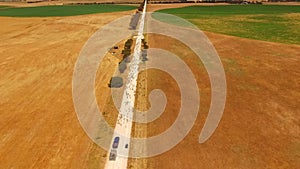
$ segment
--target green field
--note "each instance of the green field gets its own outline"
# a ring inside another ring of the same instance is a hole
[[[223,6],[196,6],[172,9],[159,10],[158,12],[173,14],[188,20],[200,28],[201,30],[247,38],[276,42],[294,44],[300,44],[300,6],[276,5],[227,5]]]
[[[135,6],[117,5],[110,5],[106,4],[100,5],[94,4],[96,5],[71,5],[51,6],[29,7],[15,8],[11,8],[1,9],[0,12],[0,16],[22,17],[40,17],[61,16],[70,16],[77,15],[90,14],[97,13],[114,12],[121,11],[132,10],[136,8]]]

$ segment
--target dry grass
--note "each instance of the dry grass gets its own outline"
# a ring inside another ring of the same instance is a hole
[[[227,101],[225,111],[220,124],[213,137],[204,144],[199,144],[197,140],[207,114],[210,101],[210,88],[208,78],[205,70],[199,61],[193,54],[188,52],[183,45],[170,38],[159,36],[150,36],[149,41],[150,47],[159,47],[170,51],[182,57],[192,70],[196,77],[201,95],[200,111],[194,127],[189,134],[181,143],[171,150],[161,155],[149,159],[149,165],[155,168],[247,168],[264,168],[266,165],[269,168],[297,168],[299,165],[298,159],[300,151],[299,149],[300,141],[298,107],[297,99],[300,95],[297,91],[299,87],[299,70],[296,62],[299,58],[300,46],[294,45],[285,45],[244,39],[209,33],[207,32],[208,36],[217,49],[225,68],[227,79]],[[168,97],[168,106],[160,119],[148,124],[148,136],[155,135],[160,133],[170,126],[175,119],[178,102],[180,100],[176,84],[172,83],[172,79],[163,73],[149,71],[148,76],[148,87],[150,92],[151,87],[162,88]]]
[[[94,144],[87,136],[81,127],[78,121],[73,107],[72,94],[72,79],[73,69],[78,56],[81,49],[90,36],[103,25],[115,19],[131,12],[120,12],[122,13],[90,15],[63,18],[59,17],[53,18],[37,18],[33,19],[19,18],[10,18],[2,17],[0,18],[2,25],[0,29],[1,36],[0,49],[0,66],[1,70],[0,89],[2,96],[0,100],[0,122],[1,126],[0,133],[1,137],[0,144],[1,148],[0,153],[0,168],[101,168],[105,159],[106,152]]]
[[[72,96],[72,75],[74,66],[80,51],[87,39],[100,27],[112,20],[131,12],[119,12],[121,13],[89,15],[64,18],[60,17],[50,18],[14,18],[0,17],[1,26],[0,31],[0,91],[2,96],[0,100],[0,168],[103,168],[106,157],[106,152],[94,144],[85,134],[78,121],[73,107]],[[210,86],[207,74],[201,63],[181,43],[165,37],[149,36],[149,47],[160,47],[171,51],[181,56],[189,56],[184,58],[196,77],[201,93],[201,110],[194,126],[189,134],[179,145],[164,154],[148,159],[147,164],[148,168],[225,168],[298,168],[299,164],[300,131],[299,126],[299,73],[298,64],[300,53],[300,45],[290,45],[244,39],[205,32],[217,49],[225,68],[227,78],[228,92],[226,107],[221,123],[212,138],[202,145],[198,144],[197,140],[208,110],[210,101]],[[163,131],[172,124],[176,117],[176,112],[179,98],[177,85],[171,77],[162,72],[151,70],[147,72],[147,92],[154,88],[162,89],[170,99],[165,113],[157,120],[147,125],[147,136],[155,135]],[[99,105],[109,103],[109,93],[105,83],[98,83],[102,80],[107,81],[110,77],[98,74],[96,84],[96,90],[107,93],[102,95],[97,95]],[[107,64],[103,65],[109,75],[114,68],[107,65],[116,65],[117,60],[108,57]],[[111,116],[112,122],[115,116]],[[141,74],[140,79],[145,75]]]

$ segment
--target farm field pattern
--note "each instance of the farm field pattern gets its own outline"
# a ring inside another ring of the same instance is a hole
[[[148,34],[146,38],[150,48],[162,48],[178,55],[191,69],[196,79],[201,97],[200,110],[194,126],[182,142],[166,153],[146,159],[129,159],[128,168],[159,168],[163,169],[176,168],[182,169],[217,168],[231,169],[270,168],[282,168],[297,169],[300,165],[300,127],[299,104],[300,72],[299,68],[300,46],[299,32],[300,28],[300,6],[268,5],[231,6],[227,5],[186,7],[186,4],[147,4],[149,11],[156,11],[173,14],[184,18],[198,26],[206,35],[215,47],[223,64],[227,82],[227,98],[225,110],[219,126],[212,137],[202,145],[198,143],[199,134],[207,116],[211,98],[211,90],[208,75],[202,63],[189,48],[180,42],[169,37],[155,34]],[[17,12],[4,12],[8,10],[5,4],[0,9],[0,94],[0,168],[104,168],[107,152],[91,141],[80,125],[75,112],[72,97],[72,80],[75,63],[82,48],[91,35],[107,23],[123,16],[135,13],[136,6],[118,6],[110,5],[108,9],[93,5],[77,8],[77,6],[67,7],[39,7]],[[163,132],[175,122],[180,106],[180,96],[178,86],[173,78],[164,72],[152,68],[139,73],[136,101],[136,108],[143,110],[149,108],[148,96],[151,90],[158,88],[164,91],[168,101],[165,111],[157,120],[147,124],[133,124],[132,137],[150,137]],[[114,127],[118,113],[113,104],[108,83],[117,68],[121,57],[115,57],[108,53],[99,67],[95,81],[95,92],[98,104],[103,108],[104,116],[110,125]],[[68,10],[55,10],[52,14],[40,12],[51,8]],[[126,39],[117,43],[121,49]]]

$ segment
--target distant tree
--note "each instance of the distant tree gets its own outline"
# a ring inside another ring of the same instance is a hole
[[[109,84],[107,85],[111,88],[118,88],[123,86],[123,79],[120,77],[112,77]]]
[[[123,56],[124,54],[123,58],[124,58],[130,55],[131,54],[131,50],[130,49],[126,49],[122,51]]]
[[[127,68],[126,63],[123,59],[119,64],[118,70],[119,68],[120,73],[124,73],[124,72],[126,69]]]
[[[130,60],[129,56],[125,57],[122,59],[127,63],[131,62],[130,61]]]
[[[132,45],[133,41],[132,39],[128,39],[125,43],[125,47],[124,48],[130,49]]]

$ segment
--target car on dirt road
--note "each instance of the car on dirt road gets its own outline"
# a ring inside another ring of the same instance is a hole
[[[117,156],[117,151],[113,149],[114,150],[111,150],[109,157],[110,162],[111,161],[115,161]]]
[[[118,148],[120,138],[119,137],[115,137],[114,140],[112,147],[116,149],[117,148]]]

